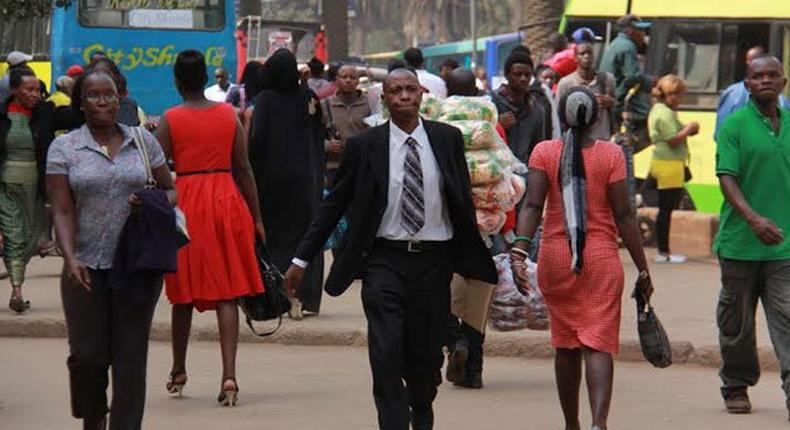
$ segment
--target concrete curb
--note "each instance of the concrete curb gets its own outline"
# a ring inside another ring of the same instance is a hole
[[[245,343],[273,343],[287,345],[314,346],[340,346],[363,347],[367,345],[367,334],[365,330],[296,326],[292,324],[279,330],[276,334],[266,338],[258,338],[244,327],[241,328],[239,341]],[[551,359],[555,354],[547,337],[525,337],[502,334],[496,335],[489,333],[486,340],[486,355],[492,356],[523,358]],[[65,320],[53,318],[28,319],[23,317],[13,317],[0,319],[0,337],[49,338],[66,338]],[[720,365],[719,347],[715,345],[695,346],[690,342],[675,340],[672,344],[674,364],[716,368]],[[623,340],[616,360],[630,362],[644,362],[640,346],[637,340]],[[215,327],[197,325],[193,327],[191,337],[194,341],[218,341],[218,334]],[[767,347],[760,347],[758,353],[762,368],[767,371],[775,371],[779,369],[778,362],[772,349]],[[150,340],[170,342],[170,325],[160,321],[153,323]]]

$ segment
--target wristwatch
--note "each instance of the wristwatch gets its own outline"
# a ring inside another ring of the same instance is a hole
[[[646,270],[641,270],[638,275],[637,282],[643,281],[649,279],[650,277],[649,272]]]

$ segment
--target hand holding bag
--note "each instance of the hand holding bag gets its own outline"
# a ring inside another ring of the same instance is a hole
[[[241,309],[245,315],[247,325],[254,334],[260,337],[264,337],[274,334],[280,327],[282,323],[282,316],[291,310],[291,300],[285,292],[283,285],[284,277],[271,261],[268,251],[264,244],[259,242],[256,246],[259,268],[265,288],[263,293],[252,296],[241,297],[238,302]],[[258,334],[251,321],[268,321],[266,320],[278,319],[277,327],[268,332]]]
[[[666,332],[644,292],[638,283],[632,294],[632,298],[636,300],[638,332],[641,348],[644,356],[652,365],[658,368],[666,368],[672,364],[672,355],[671,346]]]
[[[153,176],[152,169],[143,133],[141,127],[131,127],[131,129],[135,143],[139,151],[146,170],[147,176],[146,188],[152,189],[157,187],[157,182]],[[175,213],[177,236],[177,246],[180,248],[188,244],[191,240],[188,231],[186,218],[182,210],[176,206],[173,209]]]

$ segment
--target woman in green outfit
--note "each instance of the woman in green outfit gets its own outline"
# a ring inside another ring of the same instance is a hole
[[[677,117],[677,111],[686,89],[684,81],[676,75],[666,75],[660,79],[653,89],[653,95],[656,101],[649,114],[648,127],[651,140],[655,145],[650,171],[651,176],[656,179],[658,186],[658,198],[659,212],[657,216],[656,225],[659,252],[655,258],[655,263],[685,263],[685,256],[670,253],[669,244],[669,237],[672,213],[678,206],[683,195],[684,184],[687,180],[685,170],[689,154],[687,142],[688,137],[696,135],[699,131],[699,124],[694,121],[684,126]]]
[[[54,105],[41,100],[39,81],[30,69],[12,70],[10,76],[11,98],[7,101],[4,112],[0,112],[0,231],[2,235],[2,255],[12,286],[12,291],[9,306],[13,311],[21,313],[30,308],[30,303],[22,297],[22,288],[25,278],[26,265],[38,249],[41,225],[44,209],[43,174],[47,147],[54,138]]]

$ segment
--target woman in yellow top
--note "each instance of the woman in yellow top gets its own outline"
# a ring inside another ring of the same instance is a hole
[[[650,137],[655,146],[650,171],[651,175],[657,180],[659,210],[656,223],[659,251],[655,259],[655,263],[685,263],[685,256],[670,253],[669,244],[669,236],[672,212],[678,207],[684,191],[685,169],[689,155],[687,138],[696,135],[699,131],[699,124],[694,122],[684,125],[678,120],[677,113],[681,100],[687,90],[683,80],[675,75],[666,75],[660,79],[652,91],[656,101],[649,114],[648,125]]]

